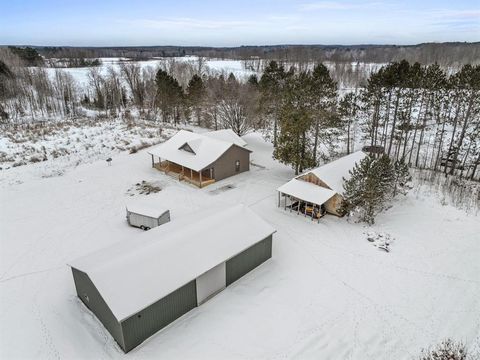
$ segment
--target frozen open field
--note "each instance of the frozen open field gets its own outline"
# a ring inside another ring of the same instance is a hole
[[[412,359],[421,349],[448,337],[464,341],[469,347],[480,340],[480,218],[441,204],[438,199],[411,193],[382,215],[371,229],[329,215],[317,223],[278,208],[275,189],[293,176],[292,170],[272,160],[272,148],[255,133],[244,137],[254,150],[252,161],[264,167],[252,166],[251,171],[200,190],[175,181],[150,167],[150,158],[145,150],[134,154],[114,154],[112,167],[103,160],[70,168],[61,176],[41,178],[42,168],[55,166],[57,159],[0,171],[0,358],[65,359],[160,359],[259,359],[311,358],[316,359]],[[205,208],[221,209],[236,203],[245,203],[278,230],[274,237],[273,258],[206,303],[172,324],[127,355],[123,354],[107,332],[76,297],[68,261],[118,241],[133,241],[142,231],[126,226],[124,206],[136,184],[144,179],[161,185],[163,191],[145,197],[171,209],[172,219],[191,216]],[[394,238],[390,253],[381,252],[365,239],[368,231],[386,232]],[[223,191],[217,190],[228,183],[233,189]]]

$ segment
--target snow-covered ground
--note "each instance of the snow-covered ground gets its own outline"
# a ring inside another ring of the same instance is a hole
[[[233,73],[239,80],[245,80],[251,75],[257,72],[250,70],[244,68],[242,61],[230,59],[225,59],[207,58],[204,63],[207,69],[214,74],[228,74]],[[72,75],[80,87],[84,89],[88,87],[89,83],[88,73],[92,67],[80,67],[78,68],[46,68],[47,71],[53,79],[56,70],[68,73],[68,74]],[[173,60],[179,62],[187,62],[191,63],[195,66],[198,60],[198,58],[194,56],[184,56],[186,57],[164,58],[158,58],[142,61],[134,61],[142,68],[150,67],[156,70],[163,62]],[[109,66],[118,71],[120,70],[120,62],[129,59],[113,58],[99,58],[103,62],[100,66],[100,73],[106,76]]]
[[[272,147],[254,133],[244,137],[253,150],[251,171],[200,189],[175,181],[150,167],[150,158],[145,149],[134,154],[123,153],[113,155],[112,167],[101,160],[66,169],[62,176],[42,177],[40,170],[62,160],[56,159],[0,171],[0,358],[65,359],[192,359],[288,359],[292,358],[333,359],[411,359],[422,349],[448,336],[471,345],[480,339],[480,219],[442,203],[434,196],[412,192],[379,217],[372,228],[327,215],[318,223],[278,208],[276,188],[292,177],[292,170],[272,160]],[[99,322],[76,297],[72,276],[66,262],[118,241],[135,241],[141,230],[128,227],[125,220],[125,203],[132,198],[131,194],[146,201],[157,202],[170,209],[172,219],[191,216],[206,208],[220,209],[233,204],[244,203],[278,230],[274,237],[273,258],[201,306],[190,312],[125,356]],[[367,240],[372,233],[387,234],[393,239],[388,254]],[[135,192],[135,185],[143,180],[160,185],[163,190],[156,194],[140,195]]]

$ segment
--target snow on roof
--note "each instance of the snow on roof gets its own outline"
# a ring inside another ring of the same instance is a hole
[[[189,168],[195,171],[200,171],[214,162],[232,146],[237,144],[232,141],[222,140],[207,134],[199,134],[184,130],[180,130],[178,133],[165,142],[151,149],[148,153]],[[194,154],[182,148],[186,143],[194,152]]]
[[[160,217],[168,211],[169,210],[163,207],[153,205],[155,204],[142,202],[135,201],[137,202],[131,202],[127,203],[126,207],[127,211],[137,214],[146,216],[154,218],[158,218]]]
[[[159,300],[212,268],[245,250],[275,232],[274,228],[244,205],[237,205],[218,212],[202,213],[195,217],[189,217],[164,224],[138,236],[137,238],[124,241],[103,249],[72,262],[70,266],[84,272],[89,276],[117,319],[121,321]]]
[[[305,173],[312,173],[325,183],[329,187],[336,192],[342,195],[344,191],[343,184],[343,178],[348,180],[350,177],[349,170],[353,169],[356,163],[360,162],[364,158],[368,155],[361,151],[356,152],[348,155],[326,164],[317,168],[311,170]],[[304,174],[299,176],[306,175]]]
[[[245,147],[248,143],[245,141],[232,130],[230,129],[223,129],[221,130],[220,130],[204,133],[204,135],[215,138],[221,140],[233,143],[241,147]]]
[[[281,193],[287,194],[301,200],[311,202],[319,205],[323,204],[337,193],[334,191],[309,182],[295,178],[288,182],[277,189]]]

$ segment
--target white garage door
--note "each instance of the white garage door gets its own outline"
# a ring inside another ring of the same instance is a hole
[[[196,279],[197,291],[197,302],[199,306],[201,304],[217,293],[222,290],[226,287],[226,277],[225,262],[208,271]]]

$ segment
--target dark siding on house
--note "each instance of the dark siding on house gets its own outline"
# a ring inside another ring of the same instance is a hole
[[[196,282],[194,280],[163,298],[141,311],[122,321],[121,323],[124,335],[125,347],[125,353],[134,348],[161,329],[197,306],[196,287]]]
[[[72,267],[72,272],[78,297],[82,300],[82,301],[97,317],[101,321],[105,327],[123,350],[125,348],[123,339],[121,326],[104,300],[90,279],[88,275]]]
[[[272,256],[272,235],[268,237],[237,255],[226,262],[226,284],[227,286],[234,282],[261,264]]]
[[[214,177],[216,181],[222,180],[223,179],[249,170],[250,160],[250,151],[237,145],[233,145],[218,159],[210,167],[214,167]],[[236,172],[235,164],[238,159],[240,162],[240,171]]]

